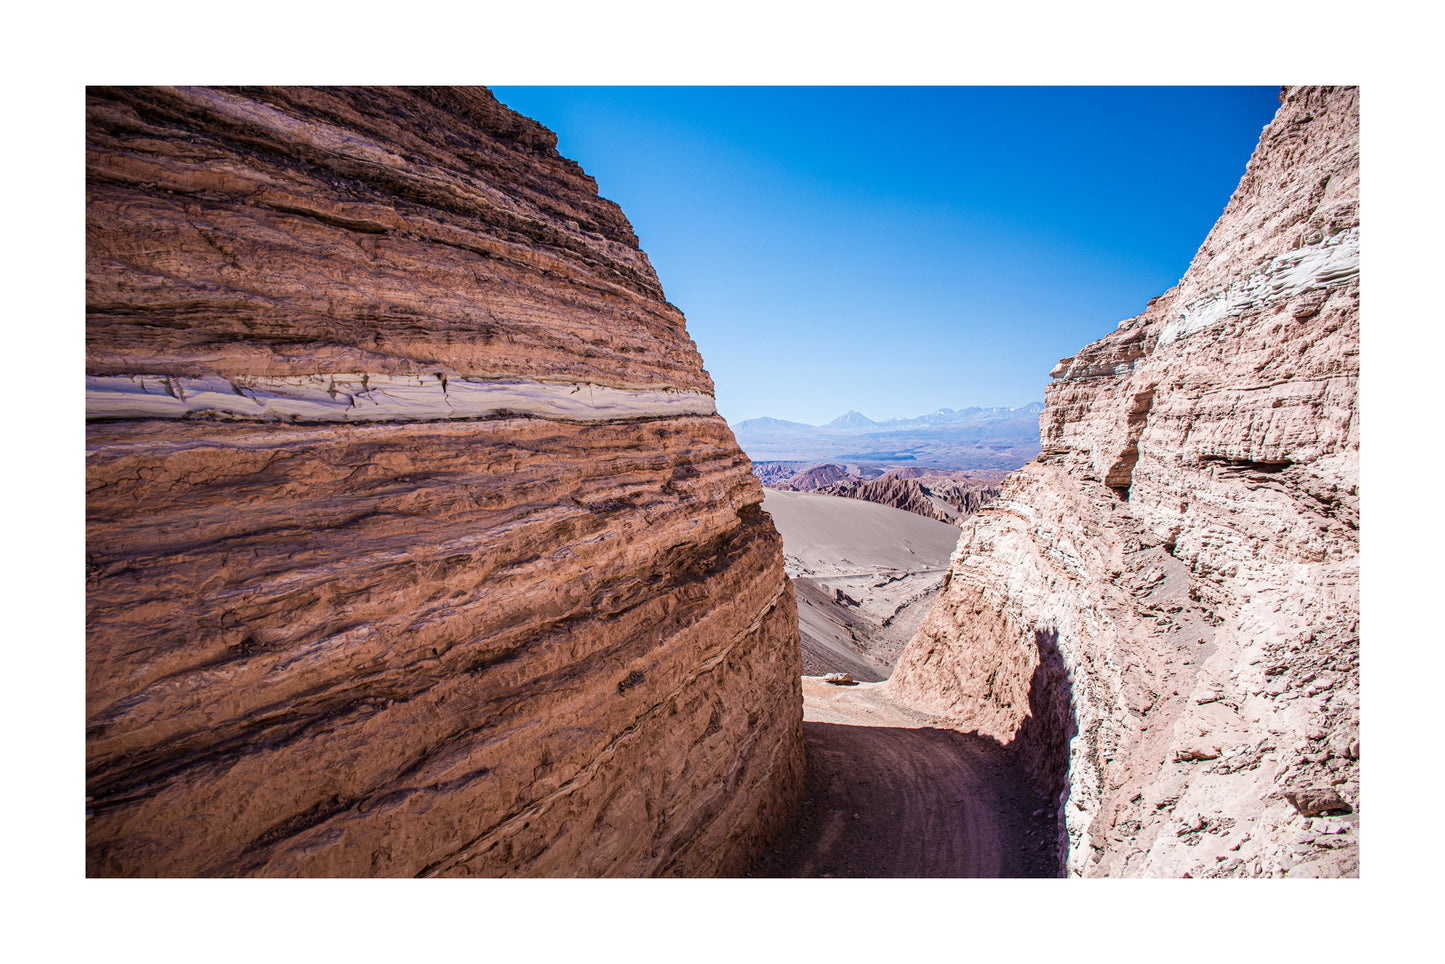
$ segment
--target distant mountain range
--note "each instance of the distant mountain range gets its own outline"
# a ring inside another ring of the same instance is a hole
[[[943,409],[918,417],[874,421],[853,410],[820,427],[771,417],[749,419],[732,426],[739,443],[752,460],[829,460],[886,465],[922,465],[956,469],[1014,469],[1033,459],[1040,452],[1038,418],[1043,406],[1036,402],[1016,408],[997,407],[991,408]]]

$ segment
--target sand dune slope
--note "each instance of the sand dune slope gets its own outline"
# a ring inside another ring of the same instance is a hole
[[[853,499],[766,489],[764,507],[783,536],[786,573],[793,579],[798,601],[804,673],[851,672],[858,680],[877,681],[887,678],[901,650],[921,622],[939,591],[959,531],[953,526],[886,506]]]

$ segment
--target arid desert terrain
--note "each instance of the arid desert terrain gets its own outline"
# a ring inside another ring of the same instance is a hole
[[[86,89],[85,864],[87,877],[628,877],[849,876],[1358,877],[1362,819],[1360,668],[1360,104],[1358,87],[1291,87],[1183,277],[1053,366],[1043,404],[997,411],[1000,436],[939,446],[1000,477],[865,477],[857,456],[900,458],[939,442],[925,425],[895,439],[855,412],[835,424],[830,449],[798,453],[777,424],[768,451],[835,494],[765,488],[735,429],[718,412],[712,375],[626,216],[543,127],[480,88],[92,87]]]

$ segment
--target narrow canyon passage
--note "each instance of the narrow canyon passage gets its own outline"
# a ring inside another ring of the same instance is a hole
[[[1016,762],[996,741],[957,731],[888,695],[885,684],[902,649],[936,599],[959,534],[955,526],[882,505],[834,496],[768,489],[765,506],[783,537],[786,567],[797,591],[803,676],[806,782],[801,810],[749,872],[755,877],[1015,877],[1059,875],[1057,820],[1048,801],[1028,784]],[[830,672],[850,672],[859,684],[836,687],[820,678]]]
[[[749,870],[752,877],[1058,877],[1057,822],[1047,800],[1027,784],[1005,750],[993,740],[948,729],[912,708],[889,699],[880,682],[837,687],[816,677],[804,677],[804,733],[807,761],[804,803],[772,848]]]

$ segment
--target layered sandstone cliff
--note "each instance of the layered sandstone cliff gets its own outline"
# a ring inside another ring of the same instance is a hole
[[[713,404],[710,378],[623,215],[555,145],[554,135],[478,90],[90,89],[87,98],[87,870],[92,875],[587,875],[730,874],[744,870],[796,803],[803,771],[796,607],[760,485]]]
[[[1361,802],[1359,778],[1359,173],[1358,90],[1287,88],[1238,188],[1180,283],[1116,330],[1056,367],[1041,420],[1042,456],[1006,480],[1000,499],[965,522],[944,595],[901,659],[889,686],[1015,748],[1037,781],[1061,800],[1060,852],[1070,875],[1335,876],[1357,874]]]

